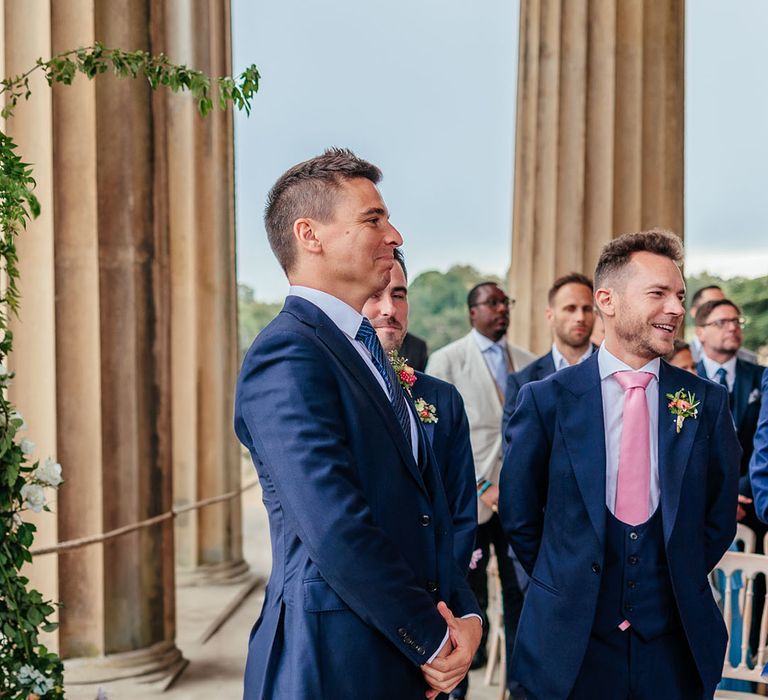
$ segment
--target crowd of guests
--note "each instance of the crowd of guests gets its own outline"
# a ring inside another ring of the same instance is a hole
[[[603,247],[593,279],[576,272],[552,281],[544,314],[552,332],[552,348],[540,358],[508,341],[509,315],[515,303],[498,283],[481,282],[467,293],[468,334],[431,354],[422,373],[412,367],[427,348],[408,332],[408,281],[400,236],[378,191],[379,169],[344,149],[332,149],[283,173],[270,192],[265,218],[270,244],[291,285],[284,308],[246,353],[236,389],[235,427],[259,474],[272,537],[273,565],[262,612],[251,634],[245,677],[245,698],[408,698],[467,697],[467,671],[486,662],[488,564],[495,555],[501,582],[509,696],[514,700],[590,700],[594,697],[681,700],[711,697],[722,671],[726,632],[706,578],[733,540],[738,519],[758,529],[768,510],[768,401],[762,403],[768,372],[740,354],[743,322],[739,307],[712,286],[694,296],[695,341],[688,346],[673,342],[685,316],[681,242],[670,232],[654,230],[623,235]]]

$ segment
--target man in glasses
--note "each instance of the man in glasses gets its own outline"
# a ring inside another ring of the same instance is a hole
[[[761,380],[764,368],[757,364],[741,359],[738,354],[742,341],[742,328],[745,322],[737,305],[728,299],[716,299],[705,302],[698,308],[696,316],[696,334],[701,346],[701,357],[697,366],[698,374],[726,387],[729,393],[729,400],[732,416],[743,451],[741,465],[739,490],[740,496],[739,519],[757,531],[760,544],[766,528],[755,516],[751,503],[752,492],[748,471],[748,466],[753,449],[753,443],[761,402]]]
[[[483,552],[476,569],[469,572],[468,580],[485,614],[488,599],[487,566],[492,544],[497,557],[502,589],[508,663],[510,658],[523,598],[512,558],[508,556],[506,543],[496,509],[498,498],[498,479],[502,462],[501,422],[508,373],[520,370],[534,360],[535,356],[523,349],[507,343],[505,335],[509,325],[509,312],[514,303],[496,283],[486,281],[478,284],[469,291],[467,300],[471,330],[466,336],[434,352],[429,359],[425,372],[454,384],[462,396],[469,420],[472,448],[476,471],[478,502],[478,524],[476,547]],[[486,661],[484,638],[473,665],[478,668]],[[519,687],[509,675],[507,681],[512,698],[521,697]],[[453,698],[465,697],[467,687],[459,686],[452,694]],[[484,624],[483,631],[487,636],[488,625]]]

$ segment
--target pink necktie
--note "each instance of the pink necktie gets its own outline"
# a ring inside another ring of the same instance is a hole
[[[625,392],[622,421],[616,498],[614,515],[621,521],[630,525],[636,525],[645,522],[649,518],[650,475],[649,416],[645,390],[654,375],[647,372],[620,371],[612,375]]]

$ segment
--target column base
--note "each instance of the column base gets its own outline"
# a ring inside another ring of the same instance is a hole
[[[169,687],[187,665],[187,661],[172,641],[164,641],[139,650],[99,657],[70,659],[64,661],[64,671],[65,685],[84,685],[110,682],[130,678],[142,683],[152,684],[162,689]]]
[[[238,584],[247,580],[252,576],[249,564],[242,558],[236,560],[214,564],[203,565],[193,568],[176,568],[176,586],[192,586]]]

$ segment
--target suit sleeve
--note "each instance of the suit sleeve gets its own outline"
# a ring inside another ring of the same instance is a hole
[[[453,419],[450,431],[451,437],[449,448],[446,452],[448,463],[445,467],[446,479],[446,492],[449,498],[449,506],[453,516],[454,538],[454,555],[461,571],[466,575],[474,546],[477,523],[477,504],[475,470],[471,447],[468,421],[461,396],[455,388],[451,387],[451,411]]]
[[[532,574],[540,546],[544,521],[544,509],[548,485],[549,460],[551,447],[546,426],[530,383],[522,387],[516,409],[506,427],[505,434],[507,442],[500,480],[499,513],[504,531],[515,554],[528,574]]]
[[[502,444],[505,449],[508,443],[506,436],[506,427],[514,411],[521,386],[518,378],[517,373],[509,373],[507,380],[501,429],[502,433]]]
[[[319,356],[315,342],[297,333],[285,332],[267,337],[246,359],[238,388],[239,435],[247,430],[258,458],[271,479],[287,524],[289,521],[327,583],[364,622],[378,630],[415,664],[422,664],[442,642],[447,627],[428,593],[422,588],[394,542],[374,521],[357,475],[355,457],[348,447],[345,416],[336,378]],[[419,643],[409,645],[401,638],[408,635]]]
[[[728,395],[724,388],[717,387],[719,398],[718,409],[712,433],[707,482],[707,502],[705,518],[705,560],[707,571],[712,570],[732,543],[736,530],[736,514],[741,448],[734,428],[728,403]]]
[[[749,468],[755,511],[760,520],[768,523],[768,370],[763,371],[761,391],[762,397],[759,416],[753,444],[754,450],[750,461]]]

